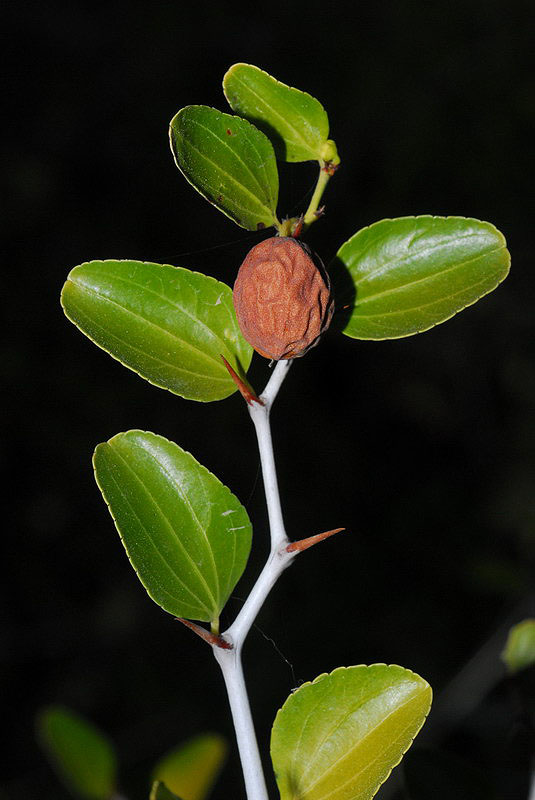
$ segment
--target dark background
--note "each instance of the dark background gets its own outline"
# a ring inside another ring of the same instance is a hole
[[[357,342],[334,333],[293,367],[272,415],[288,533],[295,539],[343,524],[349,531],[308,552],[282,577],[250,636],[244,659],[261,746],[265,754],[273,716],[293,687],[339,665],[380,662],[399,663],[424,675],[435,688],[436,706],[421,738],[468,759],[484,771],[504,799],[527,796],[528,745],[498,659],[508,625],[532,613],[535,512],[533,191],[535,92],[532,3],[519,0],[288,4],[148,2],[50,3],[7,7],[8,113],[3,123],[7,208],[2,217],[7,327],[0,344],[6,382],[2,460],[6,471],[3,639],[3,796],[9,800],[67,798],[34,742],[34,715],[42,705],[57,701],[84,714],[108,732],[119,746],[125,792],[133,799],[145,797],[151,763],[170,746],[205,729],[232,735],[221,678],[207,648],[149,600],[131,570],[92,477],[90,461],[94,445],[129,427],[151,430],[175,440],[220,477],[247,505],[256,533],[250,567],[225,611],[230,622],[267,554],[267,528],[252,427],[240,396],[209,405],[191,403],[149,385],[98,350],[64,319],[57,298],[69,269],[85,260],[114,257],[158,261],[201,270],[231,284],[246,251],[260,238],[237,227],[194,192],[174,166],[167,140],[167,123],[180,107],[197,102],[228,110],[220,88],[223,74],[234,61],[247,61],[318,97],[327,109],[343,163],[326,193],[327,215],[308,238],[326,262],[358,228],[385,217],[423,213],[466,215],[491,221],[505,233],[513,257],[513,273],[495,293],[430,333],[391,342]],[[311,164],[284,166],[281,214],[296,213],[317,172]],[[213,800],[243,796],[237,755],[233,749]],[[257,356],[251,378],[259,390],[267,377],[267,362]]]

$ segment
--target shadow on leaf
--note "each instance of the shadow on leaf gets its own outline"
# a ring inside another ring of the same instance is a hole
[[[285,784],[287,787],[288,792],[287,796],[293,800],[302,800],[303,796],[302,787],[299,781],[299,779],[295,772],[291,772],[289,771],[285,777]]]
[[[271,142],[273,146],[277,160],[286,161],[287,149],[285,141],[275,128],[269,123],[262,119],[256,118],[252,116],[247,116],[247,120],[264,133]]]
[[[357,289],[350,272],[340,258],[336,257],[329,264],[328,270],[335,302],[335,311],[331,325],[331,330],[343,331],[349,322],[356,305]]]

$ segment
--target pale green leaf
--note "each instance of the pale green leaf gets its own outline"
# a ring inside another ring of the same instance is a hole
[[[220,772],[227,753],[227,746],[223,737],[213,734],[204,734],[190,740],[165,755],[156,766],[153,772],[153,778],[163,781],[170,790],[185,800],[204,800],[209,794]]]
[[[170,791],[164,783],[160,781],[155,781],[152,785],[150,796],[149,800],[182,800]]]
[[[245,509],[231,492],[190,454],[165,438],[149,432],[132,430],[118,435],[96,447],[94,458],[96,480],[107,503],[130,560],[149,596],[165,610],[178,617],[207,621],[215,621],[245,568],[251,545],[251,525]]]
[[[417,216],[383,220],[359,231],[340,248],[331,269],[346,282],[345,291],[338,292],[337,304],[340,309],[349,304],[344,334],[357,339],[394,339],[424,331],[448,319],[494,289],[508,275],[510,258],[503,235],[491,223],[460,217]]]
[[[87,800],[109,800],[115,792],[117,767],[115,754],[112,746],[106,737],[89,722],[71,711],[54,705],[42,711],[37,722],[39,740],[60,778],[72,793]]]
[[[513,674],[535,664],[535,619],[526,619],[512,627],[509,633],[507,641],[502,655],[502,659],[505,663],[509,672]]]
[[[374,664],[340,668],[329,674],[320,675],[315,681],[305,684],[291,694],[277,715],[272,730],[271,755],[282,800],[370,800],[408,749],[424,722],[430,707],[432,694],[429,685],[415,673],[395,665]]]
[[[232,394],[236,388],[221,359],[222,354],[238,373],[244,374],[251,361],[252,349],[240,332],[232,302],[232,291],[227,285],[203,274],[172,266],[125,260],[107,260],[84,263],[71,271],[63,288],[61,300],[66,315],[76,326],[101,348],[150,382],[188,399],[203,401],[219,400]]]
[[[170,141],[176,164],[193,187],[210,202],[239,225],[249,230],[256,230],[277,225],[276,209],[278,198],[278,173],[274,151],[269,139],[259,130],[245,119],[220,112],[207,106],[191,105],[180,110],[170,122]]]
[[[266,72],[253,65],[238,62],[230,68],[224,77],[223,83],[224,93],[232,109],[266,133],[273,143],[278,158],[285,161],[296,162],[321,159],[323,147],[329,135],[329,124],[327,114],[319,101],[305,92],[288,86],[278,81]]]

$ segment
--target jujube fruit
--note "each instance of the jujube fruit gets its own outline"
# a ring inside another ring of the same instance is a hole
[[[279,237],[275,236],[259,243],[251,249],[240,267],[234,286],[233,299],[239,326],[245,338],[257,352],[269,359],[280,360],[301,357],[317,343],[321,335],[329,326],[334,308],[328,275],[319,257],[305,244],[291,237]]]

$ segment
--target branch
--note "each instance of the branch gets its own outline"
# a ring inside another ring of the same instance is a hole
[[[231,644],[231,649],[224,649],[212,643],[212,651],[221,668],[230,704],[240,756],[248,800],[268,800],[268,796],[246,688],[241,660],[241,652],[245,639],[258,612],[279,575],[295,555],[285,552],[284,548],[288,543],[283,522],[269,421],[270,410],[290,366],[291,361],[278,361],[261,398],[252,397],[248,391],[242,391],[257,433],[268,512],[272,544],[269,558],[233,625],[220,638]]]
[[[289,359],[277,363],[261,397],[251,397],[249,391],[242,391],[257,434],[269,522],[271,542],[270,554],[249,595],[233,623],[226,631],[211,642],[209,637],[213,635],[202,629],[202,637],[211,644],[214,655],[221,668],[226,687],[234,723],[248,800],[268,800],[267,792],[241,662],[241,652],[247,635],[263,604],[278,578],[299,552],[343,529],[336,529],[290,544],[285,531],[280,500],[270,425],[270,410],[291,364]],[[221,646],[221,640],[227,643],[227,649]]]

